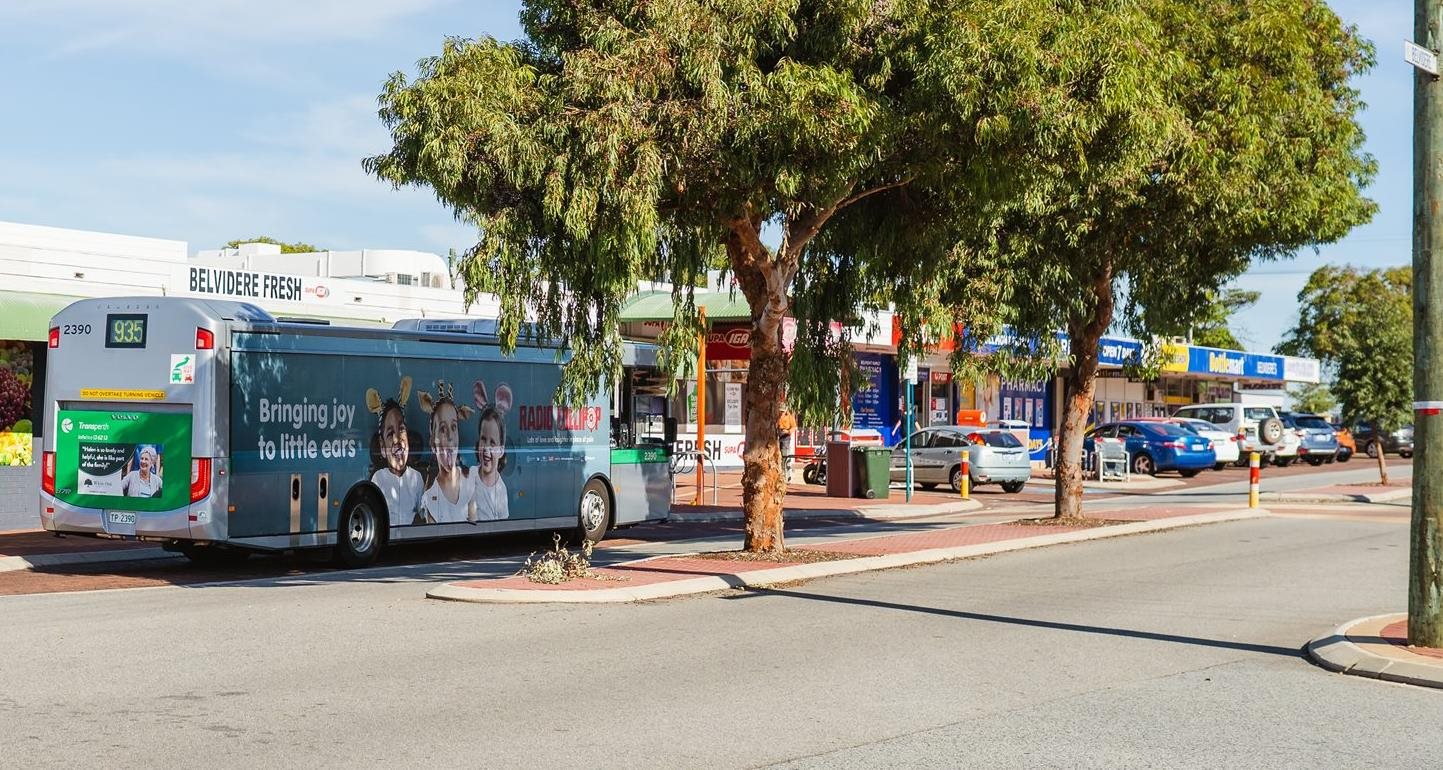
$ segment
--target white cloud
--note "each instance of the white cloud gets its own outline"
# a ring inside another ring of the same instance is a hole
[[[157,52],[225,52],[233,46],[279,46],[298,47],[329,40],[363,40],[377,37],[401,20],[451,2],[447,0],[207,0],[10,0],[0,5],[0,29],[8,27],[30,39],[43,38],[58,55],[119,48]]]

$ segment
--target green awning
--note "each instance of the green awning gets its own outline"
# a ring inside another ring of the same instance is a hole
[[[0,291],[0,340],[47,341],[50,319],[61,310],[81,298],[69,296]]]
[[[621,322],[670,321],[675,317],[670,291],[651,291],[641,293],[628,300],[621,309],[620,318]],[[741,292],[696,292],[695,297],[696,306],[705,308],[708,322],[723,321],[750,320],[751,316],[749,305]]]

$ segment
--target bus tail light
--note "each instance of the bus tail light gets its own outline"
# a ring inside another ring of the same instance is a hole
[[[190,497],[191,502],[197,502],[208,496],[211,491],[211,458],[192,458]]]
[[[196,350],[213,350],[215,339],[214,334],[211,330],[202,328],[196,328],[195,344]]]
[[[42,488],[44,492],[53,496],[56,489],[56,477],[55,452],[42,452]]]
[[[57,349],[60,344],[60,327],[53,327],[49,329],[48,338],[48,347],[51,349]]]

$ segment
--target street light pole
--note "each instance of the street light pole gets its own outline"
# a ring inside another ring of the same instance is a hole
[[[1414,230],[1413,267],[1415,444],[1410,549],[1408,640],[1411,645],[1443,648],[1443,477],[1443,417],[1439,408],[1443,403],[1443,262],[1435,258],[1434,249],[1443,243],[1443,122],[1443,100],[1434,59],[1431,73],[1415,60],[1414,139]],[[1440,38],[1439,22],[1440,0],[1415,0],[1415,42],[1436,54]]]

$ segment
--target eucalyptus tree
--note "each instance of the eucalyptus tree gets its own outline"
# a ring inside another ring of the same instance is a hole
[[[1147,73],[1138,73],[1127,91],[1111,90],[1062,72],[1056,88],[1067,95],[1077,127],[1069,140],[1040,146],[1047,177],[1038,183],[1046,214],[1029,211],[1008,217],[1000,231],[1009,242],[999,275],[1007,275],[1013,328],[1019,337],[1049,340],[1059,325],[1067,334],[1064,415],[1059,427],[1056,512],[1061,517],[1081,516],[1082,437],[1093,401],[1100,337],[1115,326],[1147,339],[1157,332],[1186,328],[1205,312],[1220,286],[1256,262],[1285,258],[1306,247],[1335,240],[1372,216],[1375,206],[1360,193],[1376,171],[1355,116],[1362,105],[1350,80],[1373,63],[1372,49],[1321,0],[1143,1],[1155,34],[1116,40],[1118,48],[1161,45]]]
[[[394,140],[390,152],[365,160],[367,171],[396,185],[426,185],[462,220],[477,226],[480,237],[458,266],[469,297],[486,290],[500,295],[504,344],[513,345],[526,312],[536,313],[541,333],[561,337],[572,354],[557,398],[578,399],[619,368],[618,312],[638,281],[664,275],[674,283],[675,316],[663,340],[666,363],[682,371],[695,351],[695,278],[717,260],[725,264],[752,308],[743,489],[748,550],[782,549],[782,495],[776,423],[784,394],[815,420],[834,410],[849,367],[849,343],[867,309],[895,306],[907,325],[907,354],[921,350],[929,332],[963,323],[983,332],[998,328],[1002,292],[996,231],[1002,217],[1042,200],[1029,194],[1037,143],[1067,140],[1072,131],[1056,68],[1071,61],[1090,87],[1108,88],[1116,71],[1129,81],[1141,78],[1135,61],[1151,54],[1129,43],[1138,17],[1128,2],[857,0],[529,0],[522,11],[523,41],[448,39],[412,79],[398,72],[383,87],[380,116]],[[780,333],[788,313],[799,323],[798,348],[788,357]]]

